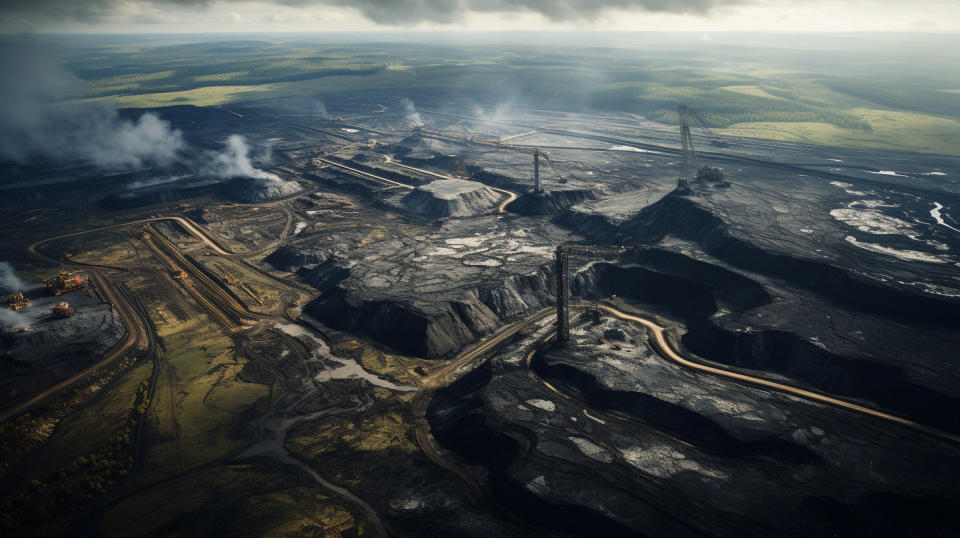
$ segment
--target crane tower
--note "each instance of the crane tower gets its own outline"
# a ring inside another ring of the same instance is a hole
[[[556,317],[557,339],[561,342],[568,342],[570,338],[569,303],[570,296],[569,281],[569,272],[568,255],[587,255],[598,259],[602,257],[609,258],[614,258],[623,253],[626,247],[611,247],[576,245],[558,245],[555,252],[555,268],[557,288],[556,297]]]

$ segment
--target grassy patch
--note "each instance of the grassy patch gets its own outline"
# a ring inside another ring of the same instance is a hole
[[[118,107],[149,108],[176,105],[214,106],[242,100],[244,98],[254,98],[256,94],[270,93],[277,89],[273,84],[250,86],[207,86],[188,90],[138,94],[109,96],[86,100],[84,101],[113,101]]]
[[[400,384],[419,385],[423,378],[444,365],[435,361],[420,359],[389,353],[364,344],[355,340],[348,340],[334,345],[331,350],[339,356],[349,357],[359,362],[365,370]]]
[[[242,78],[248,75],[250,71],[234,71],[234,72],[195,76],[194,80],[198,82],[229,81]]]
[[[915,113],[870,109],[854,109],[850,111],[870,126],[870,130],[850,129],[821,122],[749,122],[732,125],[719,131],[728,135],[781,140],[832,146],[885,148],[954,155],[960,155],[960,122],[950,119]]]
[[[248,441],[231,437],[230,430],[236,417],[268,393],[268,387],[239,380],[238,375],[247,361],[234,353],[232,340],[222,333],[219,328],[202,317],[196,317],[182,323],[170,318],[154,320],[164,347],[160,354],[160,368],[154,401],[147,416],[149,444],[145,452],[145,467],[167,474],[221,457],[245,445]]]

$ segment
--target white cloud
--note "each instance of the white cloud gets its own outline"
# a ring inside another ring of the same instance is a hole
[[[231,0],[93,0],[82,2],[71,0],[14,0],[0,4],[0,28],[21,32],[25,27],[50,31],[127,32],[136,31],[175,32],[260,31],[350,31],[393,28],[487,30],[582,29],[636,31],[649,30],[682,30],[703,32],[717,39],[716,32],[731,30],[810,31],[892,30],[913,31],[935,28],[929,24],[933,21],[937,30],[960,30],[960,3],[937,0],[922,0],[908,3],[889,0],[765,0],[600,0],[595,2],[586,0],[379,0],[279,0],[275,2]]]

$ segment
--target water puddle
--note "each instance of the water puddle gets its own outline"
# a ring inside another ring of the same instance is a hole
[[[323,382],[335,379],[363,379],[376,386],[399,391],[416,391],[417,387],[402,385],[398,385],[364,370],[362,366],[356,361],[335,356],[331,354],[326,342],[316,336],[309,330],[299,325],[291,323],[279,323],[275,326],[284,333],[297,338],[311,346],[314,361],[319,362],[323,359],[339,364],[340,366],[329,368],[319,372],[314,378],[316,382]]]

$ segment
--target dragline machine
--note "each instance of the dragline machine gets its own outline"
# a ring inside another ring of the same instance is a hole
[[[536,147],[521,145],[507,144],[498,139],[485,139],[463,136],[428,128],[422,125],[415,125],[413,129],[414,134],[439,140],[460,143],[468,143],[530,154],[533,158],[533,192],[538,193],[543,192],[540,177],[540,163],[541,157],[558,177],[560,183],[566,183],[567,181],[551,160],[548,153]]]
[[[690,128],[690,120],[694,117],[692,111],[684,105],[679,105],[677,109],[680,120],[681,142],[681,164],[683,176],[680,181],[680,186],[684,188],[690,179],[695,179],[699,181],[719,182],[724,179],[724,174],[722,169],[709,166],[701,162],[696,153]]]

